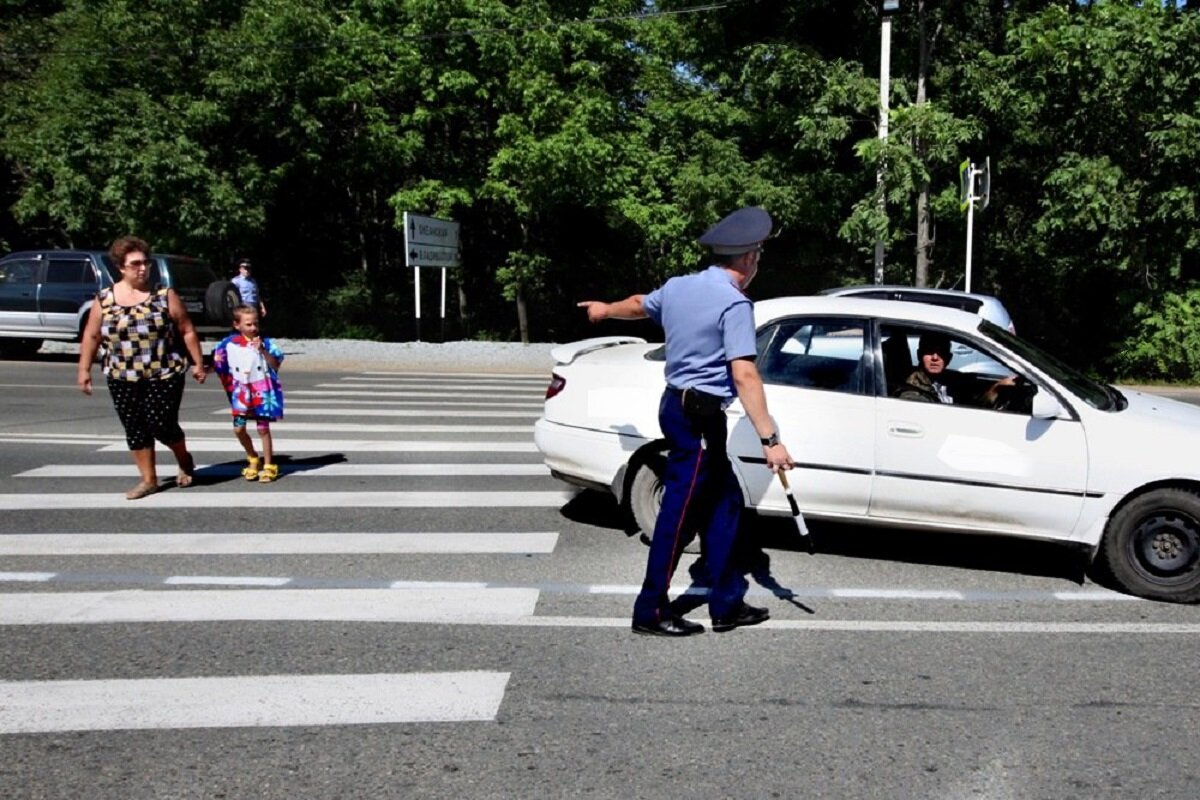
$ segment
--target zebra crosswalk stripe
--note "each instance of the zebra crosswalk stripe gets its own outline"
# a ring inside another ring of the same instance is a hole
[[[558,508],[573,498],[573,491],[531,491],[519,492],[485,491],[430,492],[344,491],[315,492],[309,491],[280,491],[256,487],[253,504],[258,508]],[[127,501],[121,493],[56,493],[0,494],[0,510],[38,510],[48,508],[59,510],[92,509],[120,509],[124,510],[178,508],[233,508],[247,503],[247,492],[197,491],[170,490],[150,495],[135,502]]]
[[[483,533],[451,532],[393,533],[161,533],[136,534],[108,532],[83,533],[17,533],[0,536],[0,556],[71,555],[199,555],[226,554],[242,555],[390,554],[420,554],[551,553],[557,545],[558,532]]]
[[[503,672],[465,671],[461,672],[253,676],[0,682],[0,734],[76,731],[279,726],[303,726],[495,720],[511,673]]]

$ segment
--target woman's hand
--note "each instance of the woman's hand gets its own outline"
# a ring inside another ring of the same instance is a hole
[[[202,384],[205,382],[207,375],[207,371],[201,362],[201,364],[195,364],[192,370],[192,375],[195,381]]]
[[[93,391],[91,376],[90,371],[84,371],[80,370],[77,375],[77,385],[81,392],[86,395],[92,395]]]

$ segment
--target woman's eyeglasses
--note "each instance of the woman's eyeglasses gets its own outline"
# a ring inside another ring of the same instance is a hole
[[[148,267],[152,264],[152,261],[148,259],[135,259],[133,260],[129,260],[125,262],[125,266],[133,268]]]

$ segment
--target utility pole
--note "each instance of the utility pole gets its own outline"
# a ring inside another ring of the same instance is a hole
[[[879,7],[881,22],[880,81],[879,95],[880,105],[879,138],[882,144],[886,144],[888,134],[891,34],[891,18],[899,9],[901,0],[881,0]],[[881,284],[884,280],[885,235],[880,236],[876,241],[874,260],[875,284]],[[877,173],[877,185],[879,193],[879,208],[886,221],[885,165],[881,165]]]

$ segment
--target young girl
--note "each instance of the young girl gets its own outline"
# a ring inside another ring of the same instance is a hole
[[[272,339],[259,336],[259,312],[252,306],[242,304],[233,309],[233,329],[238,332],[223,339],[213,351],[213,365],[229,397],[233,419],[234,434],[247,454],[247,465],[241,472],[246,480],[268,483],[278,479],[278,466],[274,463],[270,422],[283,418],[283,390],[276,375],[285,356]],[[246,428],[247,421],[254,419],[262,442],[263,455],[261,461]]]

